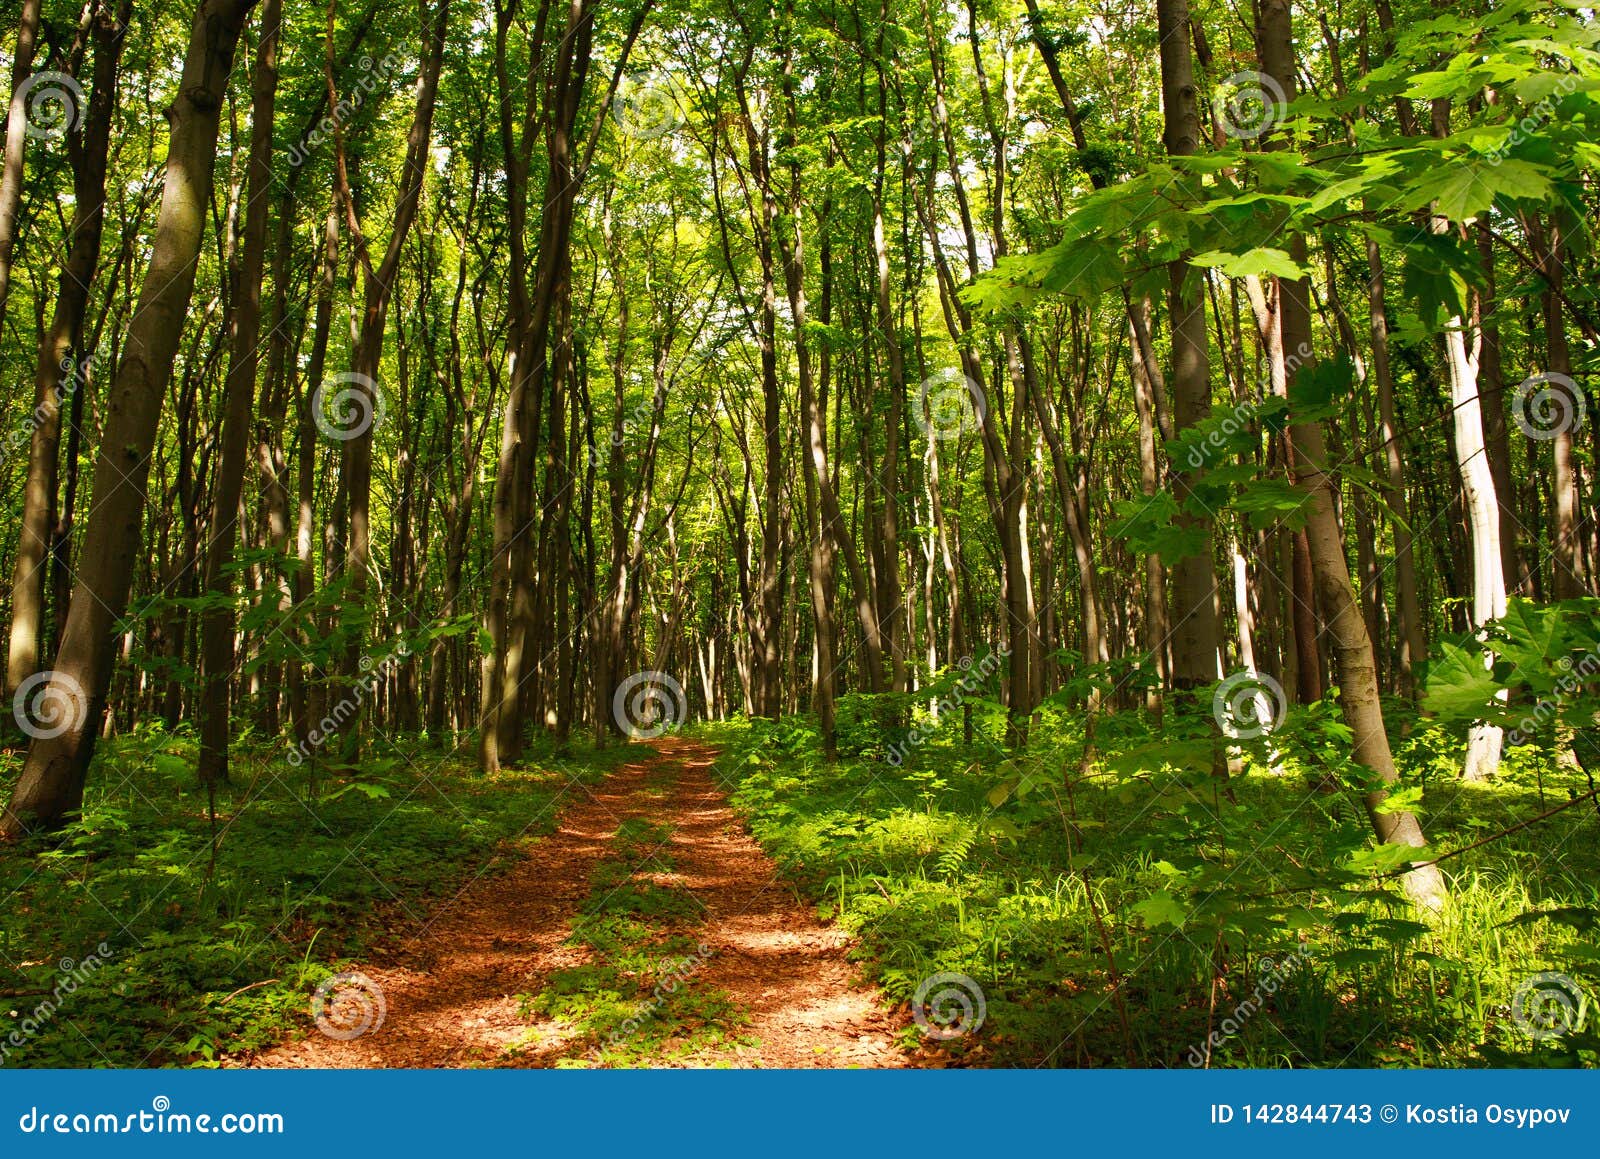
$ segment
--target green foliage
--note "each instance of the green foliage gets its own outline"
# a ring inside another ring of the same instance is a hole
[[[262,1048],[310,1027],[309,998],[317,983],[345,960],[368,957],[484,868],[503,866],[521,843],[551,828],[553,802],[574,777],[592,782],[631,751],[625,747],[482,777],[460,754],[413,749],[408,760],[388,769],[385,792],[347,792],[354,780],[309,805],[305,770],[288,768],[280,752],[236,750],[233,782],[218,791],[215,866],[206,797],[194,779],[194,738],[147,722],[138,732],[103,744],[82,816],[60,834],[0,859],[0,881],[12,901],[0,938],[0,955],[23,964],[15,988],[48,992],[56,985],[64,956],[80,961],[103,941],[111,951],[107,963],[88,975],[37,1033],[7,1054],[6,1067],[211,1065],[225,1055]],[[14,1028],[29,1015],[38,999],[16,998],[0,1003]]]
[[[1478,636],[1441,642],[1425,673],[1426,707],[1444,719],[1456,721],[1484,720],[1509,727],[1515,743],[1552,742],[1559,728],[1576,736],[1583,755],[1592,762],[1600,732],[1600,696],[1595,692],[1600,671],[1600,600],[1588,598],[1541,605],[1521,597],[1509,600],[1507,614],[1487,625]]]
[[[792,883],[860,939],[857,956],[890,998],[906,1002],[928,975],[957,971],[978,980],[988,1000],[988,1020],[979,1036],[940,1045],[972,1064],[1187,1066],[1223,1017],[1256,995],[1260,1009],[1208,1053],[1211,1066],[1594,1065],[1597,1044],[1581,1034],[1553,1044],[1530,1041],[1509,1014],[1517,986],[1538,970],[1562,970],[1592,989],[1600,975],[1580,924],[1596,906],[1591,813],[1554,819],[1555,831],[1513,834],[1450,861],[1451,902],[1435,921],[1413,917],[1391,877],[1417,850],[1374,844],[1360,804],[1371,774],[1347,761],[1348,731],[1331,702],[1296,708],[1278,732],[1244,745],[1244,771],[1221,786],[1210,773],[1208,732],[1200,712],[1171,711],[1161,731],[1138,714],[1116,713],[1096,721],[1096,755],[1085,768],[1082,720],[1068,712],[1047,712],[1025,757],[1004,754],[989,741],[967,749],[947,736],[913,750],[902,765],[853,758],[828,766],[807,743],[804,722],[744,722],[709,730],[726,749],[717,767],[755,833]],[[1436,849],[1467,845],[1537,810],[1535,776],[1509,775],[1495,788],[1465,789],[1456,781],[1463,735],[1420,724],[1396,749],[1405,776],[1396,794],[1409,808],[1425,810]],[[1560,868],[1534,874],[1532,860],[1553,844],[1570,851]],[[1332,793],[1309,788],[1333,776],[1344,783]]]

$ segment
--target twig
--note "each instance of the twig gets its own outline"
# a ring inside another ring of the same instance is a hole
[[[272,978],[250,984],[234,991],[222,999],[219,1005],[226,1005],[233,999],[249,991],[279,982],[279,978]]]
[[[1519,831],[1584,802],[1597,797],[1600,787],[1573,798],[1569,801],[1477,841],[1448,852],[1428,861],[1410,863],[1404,868],[1391,871],[1379,876],[1383,878],[1398,876],[1418,868],[1433,866]]]

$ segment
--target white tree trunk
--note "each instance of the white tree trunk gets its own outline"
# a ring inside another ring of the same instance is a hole
[[[1499,513],[1492,470],[1486,452],[1478,378],[1477,342],[1469,352],[1463,320],[1456,318],[1445,337],[1458,463],[1463,481],[1473,567],[1472,627],[1478,629],[1507,612],[1507,596],[1502,562]],[[1497,770],[1503,743],[1503,731],[1498,725],[1478,724],[1470,732],[1463,774],[1470,781],[1488,780]]]

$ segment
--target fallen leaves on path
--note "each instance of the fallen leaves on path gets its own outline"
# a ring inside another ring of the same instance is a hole
[[[590,954],[569,942],[573,921],[589,896],[593,867],[612,852],[612,841],[623,821],[637,817],[670,826],[671,884],[688,892],[705,910],[692,935],[712,951],[695,973],[695,984],[720,989],[748,1018],[734,1045],[701,1050],[678,1060],[647,1060],[656,1065],[768,1067],[900,1067],[909,1061],[894,1039],[904,1020],[886,1011],[877,991],[859,984],[846,957],[848,937],[824,923],[779,880],[777,867],[746,832],[711,774],[716,751],[695,742],[668,736],[652,743],[656,755],[624,766],[597,786],[574,785],[558,831],[532,845],[508,872],[478,879],[422,922],[392,961],[361,963],[357,968],[380,987],[386,1008],[381,1026],[346,1042],[313,1031],[305,1038],[229,1064],[254,1067],[391,1068],[502,1066],[546,1067],[583,1058],[587,1049],[560,1026],[523,1013],[518,995],[538,992],[553,972],[582,965]]]

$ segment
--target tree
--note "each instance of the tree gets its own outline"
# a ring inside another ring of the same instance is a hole
[[[106,426],[95,472],[94,499],[70,614],[45,693],[55,715],[47,735],[35,740],[0,825],[0,835],[11,839],[38,826],[50,827],[79,807],[111,680],[114,655],[113,627],[125,610],[137,562],[146,479],[168,382],[172,374],[195,277],[216,154],[219,120],[234,53],[255,0],[203,0],[197,5],[177,96],[169,106],[170,140],[157,230],[137,310],[129,328],[126,349],[110,391]]]

